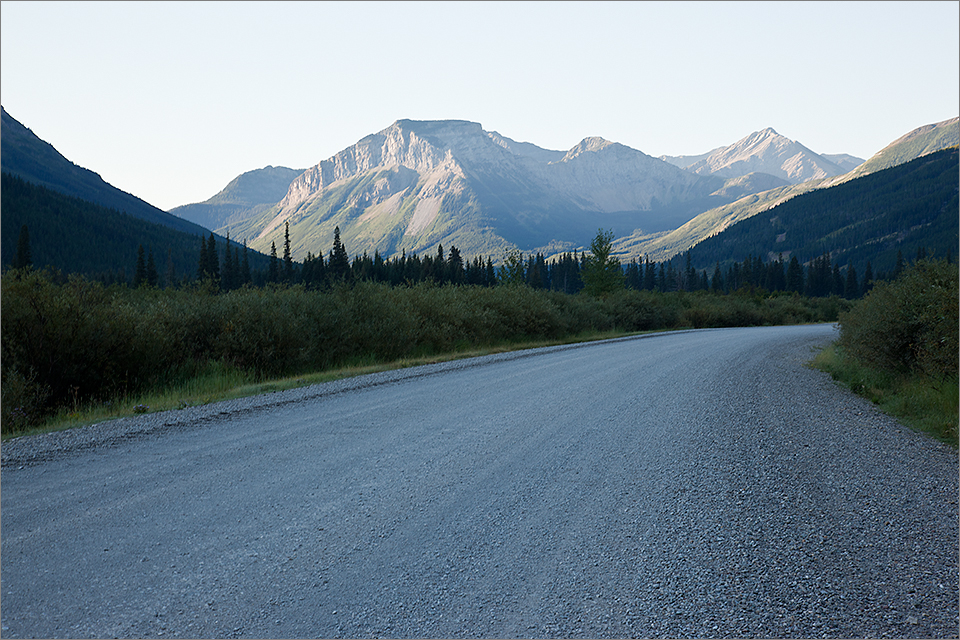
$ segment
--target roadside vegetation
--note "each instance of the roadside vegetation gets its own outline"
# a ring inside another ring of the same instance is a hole
[[[222,291],[210,280],[176,289],[161,289],[145,284],[135,288],[25,267],[7,271],[2,277],[2,429],[3,437],[136,413],[196,404],[381,369],[544,344],[553,344],[646,331],[698,327],[769,325],[833,321],[853,303],[837,296],[814,298],[788,292],[743,289],[729,294],[705,290],[664,292],[622,288],[591,288],[595,295],[534,288],[522,283],[492,286],[419,283],[398,286],[372,281],[335,282],[315,290],[300,284],[279,284]]]
[[[912,427],[958,447],[958,325],[958,293],[960,289],[957,266],[944,260],[919,260],[890,282],[880,282],[850,309],[839,314],[840,339],[815,359],[814,365]]]

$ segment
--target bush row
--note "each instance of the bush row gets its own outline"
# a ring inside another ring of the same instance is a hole
[[[106,286],[76,276],[62,282],[46,271],[21,270],[5,273],[2,282],[2,426],[4,434],[40,421],[50,411],[92,401],[104,401],[187,380],[212,362],[234,367],[263,378],[325,370],[358,359],[385,361],[519,341],[559,339],[589,332],[616,330],[633,331],[669,328],[777,324],[836,320],[838,310],[850,304],[836,298],[810,299],[797,296],[730,295],[623,290],[601,299],[581,294],[571,295],[517,285],[494,287],[419,284],[400,288],[366,281],[321,292],[292,287],[245,288],[216,295],[203,285],[179,290]]]

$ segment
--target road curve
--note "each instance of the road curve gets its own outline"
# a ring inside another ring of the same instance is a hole
[[[252,399],[145,416],[60,434],[4,442],[0,498],[0,636],[24,637],[956,637],[958,629],[958,468],[956,451],[908,430],[803,364],[837,333],[828,325],[679,332],[481,358],[365,377]]]

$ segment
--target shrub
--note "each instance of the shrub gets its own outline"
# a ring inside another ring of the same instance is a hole
[[[920,261],[908,268],[896,281],[878,284],[851,310],[840,314],[840,344],[846,352],[870,366],[903,374],[913,371],[937,378],[957,377],[958,365],[958,271],[956,266],[942,261]]]

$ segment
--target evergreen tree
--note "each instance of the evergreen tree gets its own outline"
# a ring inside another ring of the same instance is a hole
[[[637,263],[636,259],[632,259],[625,269],[625,283],[628,288],[638,290],[642,289],[642,278],[640,274],[640,268]]]
[[[832,276],[832,285],[829,294],[834,294],[842,296],[844,292],[844,280],[838,264],[834,263]]]
[[[285,235],[283,259],[284,265],[284,281],[289,284],[293,284],[293,265],[289,232],[289,222],[285,222]]]
[[[345,246],[341,243],[339,225],[335,229],[333,245],[329,255],[329,259],[327,265],[327,270],[331,278],[335,280],[346,280],[349,276],[351,270],[348,255]]]
[[[646,256],[646,266],[644,276],[644,281],[643,288],[646,290],[653,290],[657,288],[657,284],[656,263],[651,263],[649,256]]]
[[[13,266],[16,269],[24,268],[32,266],[32,257],[31,253],[29,233],[27,225],[23,224],[20,230],[17,244],[15,260]]]
[[[173,259],[172,248],[168,248],[167,257],[165,276],[165,287],[170,288],[176,286],[176,273]]]
[[[582,277],[585,291],[594,296],[606,296],[619,289],[624,288],[624,273],[619,260],[611,256],[612,250],[613,232],[600,229],[590,244],[591,254],[587,260],[583,270]]]
[[[197,271],[197,279],[202,281],[210,271],[210,263],[208,255],[208,245],[206,239],[201,236],[201,248]]]
[[[865,270],[860,295],[863,296],[872,288],[873,280],[873,275],[872,266],[870,261],[868,261]]]
[[[685,264],[683,288],[684,290],[691,291],[697,289],[698,283],[697,275],[692,265],[692,260],[690,251],[688,249],[685,256]]]
[[[212,279],[214,282],[219,283],[220,279],[219,259],[217,254],[214,234],[211,232],[209,238],[205,241],[201,238],[201,252],[197,275],[198,280]]]
[[[843,291],[843,296],[848,299],[853,299],[860,296],[860,287],[856,270],[853,265],[848,265]]]
[[[488,257],[486,267],[486,273],[485,282],[486,286],[493,286],[498,284],[496,273],[496,271],[492,262],[492,258]]]
[[[786,279],[786,290],[791,292],[802,293],[805,285],[804,270],[797,257],[794,254],[791,258],[787,268]]]
[[[277,253],[275,244],[272,240],[269,266],[268,271],[268,282],[275,283],[279,281],[279,269]]]
[[[136,288],[146,283],[147,276],[146,271],[145,251],[141,243],[138,247],[133,286]]]
[[[525,273],[525,263],[522,252],[518,250],[510,250],[504,256],[499,271],[498,277],[499,281],[505,284],[522,284],[526,282]]]
[[[464,262],[459,250],[454,246],[451,245],[447,261],[447,280],[454,284],[461,284],[465,281]]]
[[[243,253],[240,271],[241,280],[241,284],[248,284],[252,282],[252,276],[250,268],[246,240],[244,240],[243,249]]]
[[[713,276],[711,283],[711,289],[716,292],[722,292],[724,287],[721,268],[720,267],[719,260],[716,264]]]
[[[146,281],[149,286],[156,287],[159,282],[159,276],[156,267],[153,255],[152,250],[148,250],[148,254],[146,268]]]
[[[895,268],[894,275],[894,280],[902,273],[905,268],[905,264],[901,249],[897,251],[897,255]]]

